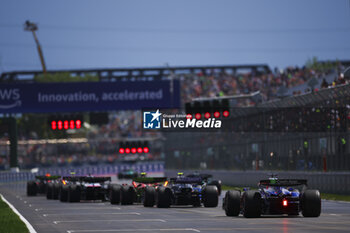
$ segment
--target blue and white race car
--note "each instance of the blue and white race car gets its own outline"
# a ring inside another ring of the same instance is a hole
[[[307,189],[307,180],[301,179],[279,179],[276,177],[272,177],[267,180],[261,180],[258,185],[258,190],[247,190],[242,193],[236,190],[232,190],[227,192],[223,201],[223,208],[227,216],[237,216],[241,213],[245,217],[260,217],[260,215],[280,215],[284,214],[293,215],[297,215],[301,212],[304,217],[318,217],[321,212],[321,201],[320,192],[316,190]]]
[[[202,203],[206,207],[216,207],[218,204],[218,188],[214,185],[210,185],[203,183],[203,179],[199,177],[187,177],[182,174],[184,173],[178,173],[178,177],[170,179],[168,186],[162,186],[157,188],[155,195],[156,204],[158,208],[167,208],[173,205],[191,205],[195,207],[201,206]]]

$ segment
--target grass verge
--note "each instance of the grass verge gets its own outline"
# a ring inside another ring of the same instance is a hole
[[[338,201],[346,201],[350,202],[350,195],[331,194],[327,193],[322,193],[321,191],[321,197],[322,199]],[[243,187],[238,187],[232,186],[222,185],[222,190],[238,190],[243,191]],[[255,188],[250,188],[253,189],[257,189]]]
[[[10,207],[0,198],[0,232],[3,233],[25,233],[29,232],[29,231],[26,226],[20,219],[18,215],[14,213]]]

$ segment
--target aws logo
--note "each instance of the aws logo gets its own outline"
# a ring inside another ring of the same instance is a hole
[[[21,105],[20,94],[20,90],[16,88],[10,89],[2,89],[1,87],[0,92],[0,109],[7,109],[16,107]]]

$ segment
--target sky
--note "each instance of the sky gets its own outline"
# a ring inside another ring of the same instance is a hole
[[[320,60],[350,59],[350,0],[224,0],[123,0],[75,0],[55,1],[39,0],[35,1],[19,0],[0,0],[0,72],[26,70],[40,70],[41,66],[32,33],[23,30],[23,25],[26,20],[36,22],[39,28],[37,34],[42,46],[47,68],[52,69],[113,68],[136,67],[189,66],[198,65],[225,65],[266,63],[272,68],[276,67],[283,68],[296,65],[301,66],[309,59],[315,56]]]

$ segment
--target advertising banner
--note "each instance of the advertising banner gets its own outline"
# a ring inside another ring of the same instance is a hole
[[[105,82],[86,82],[64,83],[29,83],[7,84],[0,84],[0,113],[41,113],[64,112],[78,112],[101,111],[132,110],[151,108],[180,108],[180,85],[178,80],[169,81],[168,79],[163,81],[127,81]]]

